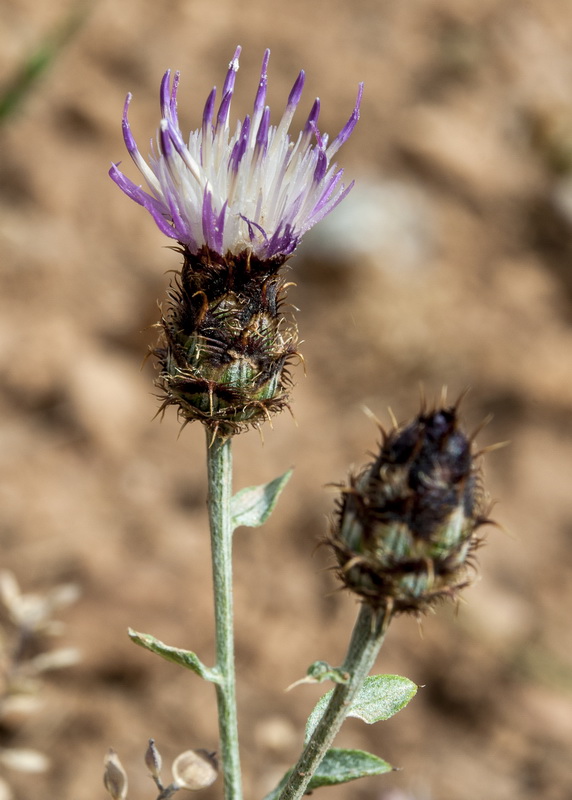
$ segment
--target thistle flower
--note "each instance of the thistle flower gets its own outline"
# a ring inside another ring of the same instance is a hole
[[[146,181],[147,190],[135,184],[113,164],[109,174],[119,187],[150,213],[161,231],[178,242],[185,262],[170,291],[168,307],[161,320],[162,337],[154,352],[161,370],[157,383],[163,393],[163,407],[175,405],[184,422],[199,420],[217,434],[227,436],[260,422],[288,405],[289,365],[298,352],[296,323],[282,314],[286,286],[279,271],[306,231],[323,218],[345,197],[352,187],[341,184],[342,172],[331,160],[351,134],[359,118],[362,84],[351,117],[332,141],[318,131],[319,99],[314,102],[304,127],[294,140],[288,133],[303,90],[304,71],[297,76],[279,124],[272,127],[266,99],[269,50],[265,52],[252,113],[230,130],[229,117],[241,47],[230,62],[216,112],[216,88],[207,97],[201,126],[185,141],[179,127],[177,104],[179,73],[165,72],[160,93],[162,120],[148,162],[140,155],[127,118],[131,95],[127,96],[123,117],[123,133],[127,150]]]
[[[109,175],[127,195],[148,210],[161,231],[181,244],[189,253],[196,254],[204,247],[223,257],[230,253],[236,256],[246,252],[261,260],[284,258],[293,252],[304,233],[329,213],[349,192],[353,183],[346,187],[341,184],[342,172],[330,161],[350,135],[358,121],[362,90],[360,85],[355,107],[348,121],[330,144],[326,134],[320,135],[317,125],[321,102],[316,98],[304,127],[295,140],[290,140],[289,129],[301,97],[306,74],[300,72],[289,95],[286,107],[278,126],[270,126],[270,108],[266,105],[267,71],[270,51],[266,50],[252,113],[231,130],[229,116],[241,48],[237,47],[223,85],[219,107],[215,114],[216,87],[209,94],[204,109],[201,128],[192,132],[186,142],[180,130],[177,109],[177,95],[180,75],[177,71],[171,81],[170,69],[164,74],[160,89],[161,122],[148,164],[141,155],[131,132],[128,116],[131,94],[126,97],[123,118],[123,134],[127,150],[146,181],[149,191],[135,184],[113,164]]]
[[[459,429],[456,406],[419,414],[411,423],[384,434],[380,450],[372,462],[343,489],[338,515],[329,540],[338,560],[340,576],[345,585],[373,607],[387,608],[394,613],[409,612],[418,614],[428,609],[439,599],[453,597],[471,582],[472,554],[480,542],[476,529],[488,521],[483,514],[483,494],[477,456],[472,454],[471,440]]]

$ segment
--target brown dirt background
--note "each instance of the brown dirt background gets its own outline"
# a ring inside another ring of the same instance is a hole
[[[154,797],[142,760],[147,738],[154,735],[167,761],[187,747],[217,747],[212,687],[131,645],[125,632],[127,625],[196,651],[208,662],[213,654],[202,431],[188,427],[180,438],[174,414],[155,422],[151,366],[140,369],[168,275],[179,263],[145,212],[122,196],[105,174],[111,161],[126,160],[119,128],[124,95],[133,91],[132,123],[142,149],[158,123],[157,85],[167,65],[183,71],[179,110],[187,128],[197,126],[208,89],[219,84],[236,43],[244,45],[234,113],[243,116],[252,100],[264,47],[271,47],[270,102],[277,115],[300,66],[308,72],[304,109],[318,93],[323,101],[322,129],[337,132],[351,111],[358,81],[367,83],[361,122],[338,158],[359,186],[338,217],[305,243],[291,265],[307,375],[297,368],[293,420],[286,414],[264,429],[264,445],[254,431],[235,441],[236,487],[263,482],[293,466],[296,472],[273,519],[262,530],[239,530],[236,539],[236,607],[240,719],[247,797],[261,797],[296,756],[305,718],[321,692],[318,686],[283,692],[317,658],[340,664],[356,610],[354,599],[336,591],[326,551],[314,551],[334,502],[326,483],[339,480],[373,448],[377,435],[362,406],[388,421],[387,405],[403,420],[417,412],[420,381],[431,398],[446,384],[452,397],[472,386],[464,406],[469,428],[494,413],[478,443],[512,442],[487,459],[487,483],[502,530],[491,529],[481,557],[481,578],[458,610],[443,607],[422,626],[404,617],[394,624],[377,667],[406,675],[425,687],[401,715],[371,728],[350,720],[339,738],[342,744],[371,749],[403,770],[328,791],[331,798],[382,799],[401,789],[419,800],[564,800],[572,796],[572,507],[570,499],[572,414],[572,10],[566,0],[353,0],[289,0],[100,1],[51,69],[0,132],[0,300],[0,523],[1,566],[14,570],[26,591],[74,580],[83,596],[65,615],[64,643],[82,648],[82,663],[49,677],[42,710],[2,734],[3,743],[39,748],[51,756],[53,767],[45,776],[8,775],[19,800],[34,797],[86,800],[106,796],[101,781],[103,754],[113,745],[130,774],[130,798]],[[64,1],[1,0],[0,73],[5,84],[23,59],[72,7]],[[204,797],[222,796],[219,782]]]

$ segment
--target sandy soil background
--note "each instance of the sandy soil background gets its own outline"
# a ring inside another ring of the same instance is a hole
[[[369,800],[409,793],[418,800],[566,800],[572,795],[572,549],[571,460],[572,414],[572,11],[566,0],[353,0],[266,0],[126,0],[93,2],[81,28],[0,132],[0,523],[1,567],[12,569],[28,592],[71,580],[81,586],[82,598],[62,615],[68,625],[62,643],[82,648],[82,661],[47,680],[41,710],[0,730],[2,746],[37,747],[53,760],[46,775],[5,774],[19,800],[35,797],[86,800],[106,796],[101,782],[103,754],[113,745],[129,772],[132,799],[155,796],[141,759],[149,736],[155,737],[167,761],[187,747],[218,747],[212,688],[130,644],[127,625],[213,657],[202,430],[189,427],[179,439],[174,413],[156,422],[152,366],[140,369],[168,277],[179,261],[143,210],[123,197],[105,174],[111,162],[125,159],[120,127],[124,95],[133,91],[132,123],[139,142],[153,135],[158,121],[158,84],[166,66],[181,69],[180,114],[188,129],[197,125],[207,93],[222,77],[236,44],[244,45],[234,114],[249,111],[265,46],[271,47],[270,102],[278,114],[299,68],[306,68],[305,110],[319,94],[323,104],[322,129],[335,133],[350,113],[359,80],[366,84],[361,122],[338,159],[358,184],[351,199],[301,247],[292,265],[307,378],[299,367],[293,403],[296,423],[286,414],[264,429],[264,445],[254,432],[235,441],[236,487],[266,481],[294,465],[295,474],[273,519],[262,530],[239,530],[236,540],[237,645],[240,717],[247,797],[261,797],[296,757],[305,718],[321,691],[311,686],[283,692],[316,659],[341,662],[357,606],[350,596],[336,592],[327,552],[314,550],[334,501],[324,484],[342,479],[376,442],[376,430],[363,411],[364,404],[386,421],[388,404],[402,420],[417,412],[420,381],[431,398],[446,384],[452,397],[472,386],[464,407],[469,428],[494,414],[478,443],[512,442],[487,459],[487,483],[502,530],[492,529],[481,557],[481,578],[458,611],[444,607],[424,622],[422,637],[414,620],[396,621],[379,660],[379,671],[399,672],[426,686],[400,716],[372,728],[348,721],[339,742],[370,749],[403,770],[320,793]],[[0,85],[6,85],[26,57],[73,7],[64,1],[1,0]],[[221,797],[219,782],[204,797]]]

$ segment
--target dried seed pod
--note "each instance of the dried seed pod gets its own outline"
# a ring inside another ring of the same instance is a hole
[[[153,778],[159,780],[162,764],[162,758],[155,744],[155,740],[151,738],[149,741],[148,747],[145,754],[144,761],[150,773]]]
[[[105,770],[104,773],[104,786],[114,800],[123,800],[127,797],[128,785],[127,775],[116,752],[111,748],[106,755],[104,761]]]
[[[158,361],[160,374],[156,382],[164,396],[162,409],[174,404],[184,422],[199,420],[220,435],[231,435],[249,426],[258,426],[272,414],[288,406],[287,390],[290,384],[288,366],[296,354],[297,329],[293,320],[287,320],[281,311],[284,282],[277,272],[284,262],[284,257],[261,261],[247,254],[223,257],[204,247],[198,255],[184,249],[184,266],[169,294],[169,305],[161,321],[162,335],[159,344],[153,351]]]
[[[372,606],[387,609],[392,613],[425,611],[441,598],[454,596],[472,580],[472,553],[481,541],[476,535],[477,528],[487,521],[483,513],[483,495],[477,458],[473,455],[470,439],[459,429],[456,406],[419,414],[411,423],[384,434],[379,453],[371,463],[344,488],[334,527],[328,540],[336,555],[339,566],[338,574],[346,586]]]
[[[204,749],[196,749],[183,752],[176,758],[172,766],[172,772],[175,784],[180,788],[185,788],[191,790],[199,790],[208,787],[216,780],[218,773],[218,761],[214,752],[210,752]]]

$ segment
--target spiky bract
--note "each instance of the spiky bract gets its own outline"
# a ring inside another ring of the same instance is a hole
[[[288,405],[287,390],[290,381],[288,366],[297,353],[295,322],[285,318],[281,310],[285,282],[278,272],[285,259],[259,260],[246,254],[223,258],[205,247],[197,256],[184,249],[184,263],[181,271],[171,288],[168,307],[161,320],[162,338],[154,353],[161,367],[157,383],[164,393],[163,407],[175,404],[183,421],[199,420],[221,436],[231,435],[249,426],[258,427],[266,418]]]

